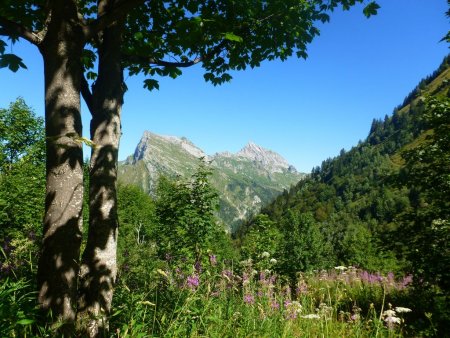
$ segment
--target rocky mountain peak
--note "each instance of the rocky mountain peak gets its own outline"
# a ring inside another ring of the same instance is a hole
[[[175,165],[176,167],[181,166],[175,164],[181,156],[187,156],[190,158],[200,158],[204,157],[207,160],[212,160],[233,161],[234,159],[252,162],[254,166],[263,172],[269,173],[280,173],[284,172],[297,173],[296,169],[285,160],[282,156],[275,152],[262,147],[251,141],[237,153],[224,152],[209,156],[202,150],[185,137],[159,135],[146,130],[136,148],[133,156],[128,158],[126,162],[129,164],[134,164],[140,160],[156,162],[164,162],[169,167]],[[176,172],[181,170],[179,167]]]
[[[272,172],[281,172],[287,170],[293,173],[295,170],[282,156],[275,152],[264,148],[251,141],[235,155],[246,158],[255,162],[268,169]]]
[[[155,194],[160,176],[189,178],[197,170],[199,163],[198,159],[202,157],[211,162],[213,173],[211,177],[212,184],[219,193],[221,209],[218,215],[230,231],[235,231],[247,216],[257,211],[263,205],[270,201],[285,189],[302,179],[304,175],[296,172],[283,157],[250,141],[239,153],[223,152],[208,156],[188,139],[183,137],[157,135],[151,132],[145,131],[133,155],[119,165],[119,180],[126,184],[136,184],[151,194]]]
[[[145,131],[140,141],[135,150],[134,154],[132,158],[132,162],[135,163],[140,160],[152,158],[155,155],[151,152],[158,152],[162,149],[161,146],[173,146],[176,148],[180,148],[187,153],[197,158],[208,157],[201,149],[194,145],[191,141],[184,137],[169,136],[165,135],[160,135],[153,133],[149,131]]]

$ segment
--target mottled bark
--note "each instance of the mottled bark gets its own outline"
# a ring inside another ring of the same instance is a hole
[[[46,36],[40,47],[44,62],[45,88],[45,120],[47,156],[46,161],[46,195],[43,240],[42,249],[38,269],[38,300],[43,310],[52,313],[53,319],[63,321],[61,330],[66,336],[72,334],[74,325],[77,294],[77,279],[78,275],[82,225],[83,175],[82,164],[83,160],[81,143],[79,142],[82,132],[80,109],[80,98],[81,52],[84,44],[79,28],[76,24],[76,8],[74,2],[66,1],[62,4],[55,3]]]
[[[103,31],[99,48],[99,70],[98,77],[93,87],[91,111],[92,115],[91,126],[91,139],[94,144],[91,153],[90,168],[89,209],[89,228],[87,244],[83,254],[80,275],[80,295],[78,313],[78,322],[85,335],[91,337],[105,335],[108,329],[107,317],[110,313],[113,293],[113,285],[115,281],[117,269],[116,264],[116,256],[118,229],[117,202],[117,193],[116,188],[119,139],[121,135],[121,129],[120,116],[124,93],[123,74],[120,59],[121,27],[111,26]]]

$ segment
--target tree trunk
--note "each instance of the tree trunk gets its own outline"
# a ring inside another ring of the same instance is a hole
[[[44,62],[45,88],[45,106],[46,154],[46,198],[42,249],[38,269],[38,300],[43,310],[51,313],[54,321],[62,321],[61,332],[67,336],[73,334],[77,294],[77,285],[82,227],[83,177],[83,163],[82,146],[79,140],[82,134],[82,127],[80,111],[80,94],[81,54],[84,42],[77,26],[72,23],[76,20],[76,6],[70,1],[54,5],[54,12],[45,39],[40,47]]]
[[[113,26],[103,30],[101,43],[99,47],[99,73],[93,89],[91,132],[91,139],[94,144],[92,148],[90,161],[89,216],[89,228],[87,244],[82,259],[80,286],[80,295],[78,313],[78,322],[84,335],[91,337],[105,335],[108,329],[107,317],[110,313],[113,293],[113,285],[117,274],[116,259],[118,228],[117,203],[117,169],[119,141],[121,134],[121,127],[120,116],[124,93],[123,74],[120,58],[121,27]]]

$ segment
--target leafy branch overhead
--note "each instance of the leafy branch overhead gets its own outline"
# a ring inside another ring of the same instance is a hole
[[[168,76],[175,78],[182,74],[180,68],[191,67],[200,62],[205,71],[204,79],[216,85],[232,80],[229,71],[258,67],[263,60],[286,59],[293,55],[303,58],[307,58],[307,44],[320,33],[315,23],[329,21],[329,14],[339,6],[348,11],[354,4],[367,2],[365,0],[275,1],[172,1],[152,2],[143,0],[115,1],[112,9],[106,6],[107,1],[67,1],[77,6],[79,26],[86,43],[82,58],[84,74],[88,81],[95,81],[97,74],[95,70],[98,48],[104,29],[119,22],[125,22],[124,39],[122,46],[123,66],[130,75],[145,74],[144,87],[150,90],[159,88],[157,77]],[[7,37],[13,45],[20,37],[38,46],[45,41],[51,14],[51,4],[45,1],[24,1],[19,5],[11,0],[5,0],[0,8],[0,35]],[[7,67],[14,72],[21,68],[27,68],[20,57],[6,51],[7,42],[0,40],[0,67]],[[364,6],[363,13],[368,17],[375,15],[380,7],[374,0]]]

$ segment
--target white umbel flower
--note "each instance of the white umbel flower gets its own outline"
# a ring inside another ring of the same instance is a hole
[[[398,313],[407,313],[412,312],[412,310],[408,308],[404,307],[395,307],[395,311]]]
[[[302,315],[301,318],[310,319],[320,319],[320,316],[316,314],[308,314],[306,315]]]

